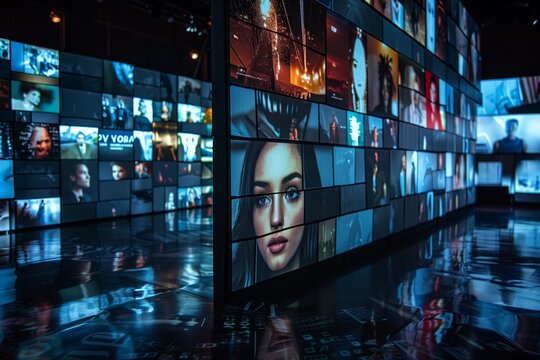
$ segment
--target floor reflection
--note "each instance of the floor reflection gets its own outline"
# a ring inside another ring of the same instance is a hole
[[[333,359],[394,358],[399,359],[524,358],[538,359],[540,352],[540,212],[532,210],[502,210],[476,209],[460,220],[384,257],[331,279],[325,278],[301,295],[272,294],[265,303],[249,302],[216,311],[212,303],[212,209],[201,211],[151,216],[81,227],[68,227],[19,234],[15,237],[0,236],[0,280],[1,358],[156,359],[226,358],[233,359]]]

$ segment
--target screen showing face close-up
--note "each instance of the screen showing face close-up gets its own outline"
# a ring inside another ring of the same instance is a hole
[[[446,213],[441,204],[452,198],[451,212],[468,203],[453,200],[467,197],[467,189],[474,187],[474,156],[464,156],[472,149],[476,102],[452,81],[447,81],[446,72],[424,63],[424,55],[413,56],[388,35],[379,31],[367,21],[358,21],[378,12],[388,20],[385,24],[425,49],[441,59],[447,57],[445,31],[449,14],[435,1],[372,1],[357,11],[331,10],[314,0],[266,1],[257,6],[245,0],[230,0],[229,4],[227,61],[227,138],[229,152],[219,158],[226,162],[230,177],[225,189],[229,211],[227,253],[231,272],[227,274],[231,292],[253,287],[288,273],[308,268],[319,262],[330,261],[344,253],[366,249],[374,242],[421,223],[432,221]],[[457,122],[446,115],[454,113],[453,96],[463,100],[465,110]]]

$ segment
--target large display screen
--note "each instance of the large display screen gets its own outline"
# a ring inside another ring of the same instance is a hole
[[[220,186],[228,195],[229,216],[230,286],[233,292],[358,248],[407,228],[429,221],[474,202],[474,156],[469,155],[476,125],[475,101],[439,70],[424,64],[424,56],[405,55],[399,41],[387,41],[386,32],[371,34],[369,24],[349,21],[357,18],[349,12],[336,14],[312,0],[282,2],[273,0],[255,4],[246,0],[228,1],[230,16],[225,21],[229,29],[227,87],[225,91],[229,111],[226,138],[230,152],[218,155],[230,168],[230,186]],[[371,5],[394,24],[384,23],[408,34],[443,60],[447,58],[447,10],[435,0],[425,3],[398,1],[373,1]],[[190,185],[178,193],[178,201],[188,206],[200,200],[199,182],[192,179],[199,169],[190,165],[190,161],[205,153],[206,142],[179,133],[180,178],[189,180]],[[446,115],[454,113],[454,95],[463,106],[456,117]],[[179,107],[179,122],[183,113],[193,113],[192,104]]]
[[[503,79],[485,80],[481,82],[481,89],[483,96],[483,103],[479,110],[479,115],[500,115],[511,114],[540,113],[540,76],[533,76],[529,77],[513,78]]]
[[[129,64],[60,52],[54,49],[0,39],[0,58],[8,73],[0,81],[0,231],[54,225],[67,222],[196,207],[212,204],[213,153],[212,130],[211,87],[209,83],[187,77],[134,67]],[[180,176],[178,161],[195,169],[189,176]],[[316,110],[309,119],[317,124],[318,116]],[[306,126],[308,118],[300,120],[299,126]],[[180,125],[199,125],[203,128]]]
[[[476,146],[476,152],[479,154],[516,154],[527,153],[540,154],[540,115],[534,115],[516,115],[494,116],[490,117],[482,116],[478,117],[478,122]]]

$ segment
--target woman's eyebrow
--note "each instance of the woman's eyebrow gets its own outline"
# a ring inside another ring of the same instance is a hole
[[[253,186],[256,187],[260,187],[265,188],[269,186],[269,183],[264,181],[254,181]]]
[[[297,172],[293,172],[282,179],[281,183],[284,184],[296,178],[298,178],[302,179],[302,175],[301,174]]]

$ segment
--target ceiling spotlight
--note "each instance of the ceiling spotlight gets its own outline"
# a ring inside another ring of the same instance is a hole
[[[51,10],[49,15],[51,22],[52,22],[56,24],[61,22],[62,21],[62,17],[60,13],[56,11],[52,10]]]
[[[538,19],[534,19],[532,23],[533,27],[535,25],[537,25],[538,21]]]
[[[197,60],[199,57],[199,53],[195,51],[192,51],[190,54],[191,59],[193,60]]]

